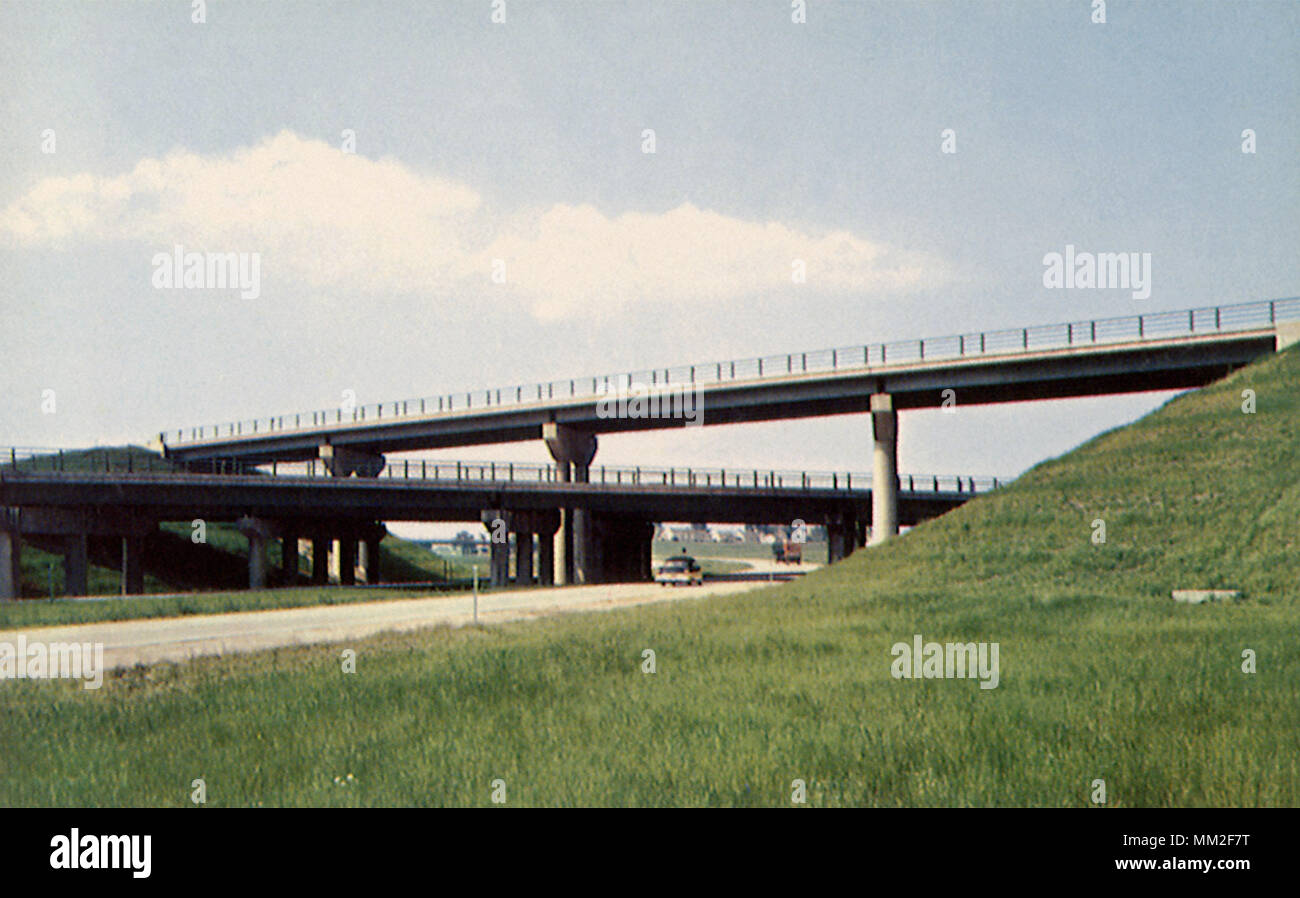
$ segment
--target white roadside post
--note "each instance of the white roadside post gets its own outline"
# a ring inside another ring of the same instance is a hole
[[[473,621],[476,626],[478,622],[478,590],[479,592],[478,568],[476,564],[472,566],[473,574]]]

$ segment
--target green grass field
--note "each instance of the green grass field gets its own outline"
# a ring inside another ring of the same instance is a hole
[[[66,681],[2,683],[0,803],[7,805],[187,805],[191,780],[203,777],[211,805],[488,805],[494,780],[505,780],[510,805],[789,805],[793,779],[806,781],[809,805],[990,805],[1091,807],[1092,781],[1105,780],[1108,807],[1300,804],[1300,653],[1295,652],[1300,593],[1300,350],[1294,349],[1173,402],[1132,426],[1110,432],[882,548],[866,550],[793,583],[744,595],[478,629],[442,629],[359,642],[356,674],[340,672],[340,646],[303,648],[129,671],[88,692]],[[999,643],[1000,685],[983,691],[974,680],[898,680],[890,677],[890,647],[919,633],[928,640]],[[1170,589],[1204,585],[1243,589],[1243,601],[1190,607],[1170,601]],[[1259,412],[1243,415],[1241,392],[1256,391]],[[656,652],[657,672],[641,672],[645,649]],[[1244,650],[1257,654],[1257,673],[1242,672]],[[1105,521],[1106,543],[1092,542],[1097,519]]]

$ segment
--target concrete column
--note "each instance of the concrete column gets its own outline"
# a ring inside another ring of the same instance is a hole
[[[122,595],[142,595],[144,591],[143,553],[144,538],[140,535],[130,535],[122,537],[122,554],[121,573]]]
[[[587,482],[590,464],[597,450],[597,437],[593,434],[554,422],[543,423],[543,438],[552,457],[557,462],[557,476],[561,482],[570,482],[570,466],[576,482]],[[557,584],[587,582],[590,523],[580,519],[586,514],[582,509],[564,509],[559,532],[556,537],[555,545]]]
[[[530,586],[533,582],[533,533],[528,529],[515,531],[515,583],[522,586]]]
[[[267,585],[267,546],[270,539],[274,538],[276,529],[269,521],[245,516],[236,522],[236,528],[248,539],[248,557],[249,589],[264,589]]]
[[[498,588],[508,585],[509,555],[509,543],[492,541],[490,545],[490,586]]]
[[[873,433],[873,465],[871,545],[883,544],[898,533],[897,431],[897,413],[889,394],[880,393],[870,396],[870,405]]]
[[[571,510],[562,507],[559,511],[559,526],[551,538],[554,558],[552,585],[566,585],[572,581],[572,533]],[[571,466],[569,462],[556,462],[557,481],[566,483],[571,481]]]
[[[343,585],[356,585],[356,564],[357,540],[353,535],[341,536],[338,542],[339,583]]]
[[[488,509],[481,512],[481,520],[488,532],[490,585],[494,587],[502,587],[509,584],[509,576],[510,547],[508,535],[514,527],[514,516],[509,512],[499,509]],[[498,541],[497,536],[505,536],[505,541]]]
[[[538,545],[538,584],[544,586],[555,585],[555,534],[539,534]]]
[[[283,585],[292,586],[297,584],[299,565],[299,536],[295,533],[291,533],[282,537],[281,544],[281,581]]]
[[[653,570],[653,542],[655,527],[654,522],[646,522],[641,542],[640,575],[641,580],[647,582],[653,581],[654,577]]]
[[[247,535],[248,543],[248,555],[249,589],[265,589],[267,584],[267,539],[258,533],[251,533]]]
[[[381,537],[370,536],[365,539],[363,544],[364,554],[364,564],[366,584],[375,584],[381,582],[380,547]]]
[[[835,563],[846,557],[849,551],[850,536],[846,525],[836,522],[828,522],[826,526],[828,563]]]
[[[0,529],[0,599],[20,599],[21,575],[20,561],[22,542],[20,534],[17,530]]]
[[[603,565],[601,548],[595,544],[595,530],[590,512],[586,508],[576,507],[570,509],[572,521],[570,541],[572,556],[572,573],[570,582],[578,584],[598,583],[604,580],[601,574]],[[587,464],[574,460],[574,482],[589,483],[589,463],[591,456],[587,456]],[[595,450],[595,437],[592,437],[592,456]]]
[[[64,551],[64,573],[65,595],[74,596],[84,596],[88,594],[88,537],[85,533],[65,536]]]
[[[327,567],[327,578],[329,583],[341,583],[340,548],[340,541],[337,539],[333,539],[328,542]]]
[[[329,552],[331,541],[322,536],[313,536],[312,541],[312,572],[311,581],[313,585],[326,585],[329,580]]]
[[[555,584],[556,566],[555,552],[556,538],[561,523],[561,512],[554,510],[550,511],[534,511],[529,514],[529,530],[537,535],[537,581],[539,585],[550,586]]]
[[[572,570],[571,583],[584,584],[600,582],[599,571],[598,553],[594,544],[592,522],[589,512],[582,508],[569,509],[572,521],[571,532]]]
[[[555,534],[551,537],[553,561],[553,577],[551,583],[555,585],[565,585],[570,581],[569,573],[571,566],[571,555],[568,544],[571,527],[566,526],[568,513],[566,509],[559,509],[560,525]]]

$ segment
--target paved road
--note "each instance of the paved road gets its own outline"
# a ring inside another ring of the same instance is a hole
[[[406,632],[439,625],[463,626],[473,621],[473,596],[449,598],[412,598],[329,606],[96,623],[0,631],[0,641],[11,642],[22,632],[29,641],[103,643],[106,670],[167,661],[178,662],[202,656],[255,651],[286,646],[353,641],[384,632]],[[712,583],[691,588],[668,588],[645,583],[502,591],[479,596],[479,622],[494,623],[570,612],[601,611],[652,603],[740,593],[768,585],[761,581]]]
[[[790,564],[778,563],[772,558],[744,558],[720,557],[707,559],[725,562],[733,562],[747,564],[749,569],[741,573],[773,573],[780,574],[807,573],[822,566],[812,563]]]

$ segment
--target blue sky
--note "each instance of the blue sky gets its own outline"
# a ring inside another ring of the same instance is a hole
[[[0,442],[36,447],[141,442],[165,428],[334,406],[345,389],[364,402],[586,374],[947,333],[1291,296],[1300,293],[1297,144],[1300,140],[1300,7],[1293,3],[1108,3],[1106,24],[1093,24],[1091,2],[808,2],[806,24],[792,24],[790,2],[506,2],[506,23],[491,23],[492,3],[212,3],[198,25],[188,3],[0,4],[0,78]],[[903,414],[899,447],[902,471],[1013,475],[1165,400],[1167,393],[1136,396]],[[866,415],[603,439],[598,462],[868,469]],[[194,250],[259,252],[263,284],[256,300],[226,290],[154,290],[150,260],[179,242]],[[1152,253],[1153,293],[1139,302],[1126,290],[1045,290],[1042,257],[1071,243],[1081,250]],[[545,461],[542,443],[451,452],[453,456]],[[790,284],[790,259],[807,259],[808,282]],[[489,278],[494,258],[506,259],[507,284]],[[941,131],[955,130],[957,153],[941,153]],[[1241,152],[1243,129],[1256,132],[1257,153]],[[340,151],[344,130],[355,132],[356,155]],[[55,390],[57,412],[41,412],[45,389]],[[655,154],[643,153],[643,130],[655,130]]]

